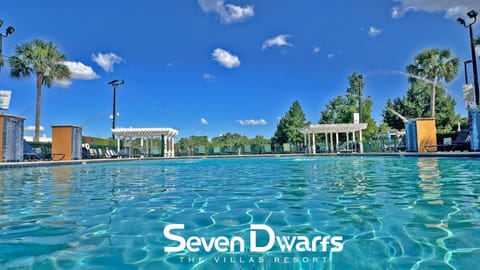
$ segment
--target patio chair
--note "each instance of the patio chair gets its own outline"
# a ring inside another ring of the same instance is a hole
[[[43,159],[43,156],[35,151],[34,150],[28,142],[24,140],[24,145],[23,156],[24,161],[38,161]]]
[[[455,139],[455,140],[450,143],[446,143],[438,145],[435,145],[425,146],[425,148],[427,152],[443,151],[469,151],[470,149],[470,134],[469,130],[461,130],[457,135]]]
[[[42,152],[40,148],[36,149],[33,149],[31,145],[25,140],[24,141],[24,160],[27,161],[32,161],[49,160],[58,161],[63,159],[65,155],[66,154],[58,153],[48,153]]]
[[[98,154],[98,158],[104,158],[105,157],[103,153],[103,151],[100,147],[99,149],[97,149]]]
[[[105,157],[108,158],[116,158],[118,157],[117,153],[113,150],[107,148],[105,151]]]
[[[92,148],[90,148],[89,151],[89,157],[92,159],[98,159],[99,157],[99,155],[96,149]]]

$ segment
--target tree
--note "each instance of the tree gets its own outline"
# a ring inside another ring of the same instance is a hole
[[[271,142],[270,140],[265,138],[262,136],[257,135],[257,136],[249,140],[249,142],[251,145],[260,146],[267,144],[270,144]]]
[[[319,121],[319,124],[348,123],[353,123],[353,113],[357,110],[352,106],[348,105],[348,100],[343,96],[338,96],[330,101],[326,106],[325,110],[321,112],[321,117]]]
[[[228,133],[212,138],[211,142],[213,146],[227,147],[230,148],[234,146],[238,146],[248,144],[249,139],[245,136],[240,134],[228,132]]]
[[[383,121],[392,128],[399,129],[404,129],[404,123],[401,119],[386,108],[392,108],[407,119],[414,118],[428,117],[430,113],[429,109],[431,97],[431,92],[429,91],[431,84],[420,80],[417,80],[411,84],[411,86],[403,97],[396,97],[393,101],[389,100],[387,102],[386,107],[383,112]],[[437,129],[441,132],[454,131],[458,122],[463,122],[460,116],[455,114],[455,100],[447,94],[444,88],[437,86],[436,90],[435,103],[439,106],[436,106],[436,119]]]
[[[69,79],[71,74],[68,68],[63,62],[67,60],[66,56],[58,51],[56,46],[51,42],[47,42],[37,39],[30,42],[25,43],[21,45],[17,45],[15,49],[15,56],[10,57],[8,61],[11,68],[11,76],[18,79],[28,77],[33,74],[36,75],[36,87],[37,91],[35,128],[34,141],[39,141],[40,129],[41,95],[43,85],[50,87],[55,80],[60,80]]]
[[[295,101],[291,106],[289,110],[280,120],[273,138],[272,139],[272,143],[276,144],[291,143],[299,143],[303,142],[304,138],[299,130],[306,125],[306,120],[305,115],[303,111],[299,102]]]
[[[325,110],[321,112],[321,117],[319,121],[320,124],[345,123],[353,123],[353,114],[361,111],[361,116],[360,123],[368,123],[366,131],[362,134],[367,138],[375,137],[377,133],[377,129],[376,124],[372,116],[372,108],[373,104],[370,97],[363,97],[363,91],[365,84],[362,76],[354,72],[349,78],[349,87],[347,88],[345,96],[339,96],[330,101],[326,106]],[[361,106],[359,105],[361,100]]]
[[[458,73],[460,60],[458,58],[452,57],[451,51],[447,49],[439,50],[441,49],[429,49],[421,52],[414,58],[414,63],[407,66],[406,70],[410,75],[409,80],[412,84],[419,80],[425,81],[431,84],[430,111],[430,116],[435,119],[436,88],[441,85],[441,81],[449,82],[455,78]]]

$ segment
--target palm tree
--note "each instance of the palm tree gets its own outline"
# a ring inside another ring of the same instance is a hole
[[[66,56],[58,51],[56,46],[51,42],[47,42],[37,39],[32,41],[16,46],[15,51],[15,56],[10,57],[8,61],[11,68],[11,76],[18,79],[30,76],[31,74],[35,74],[37,79],[36,82],[37,91],[35,129],[34,141],[39,141],[40,129],[41,95],[43,85],[50,87],[55,80],[69,79],[71,74],[68,68],[63,62],[67,60]]]
[[[436,85],[439,85],[442,80],[448,83],[455,78],[458,73],[460,60],[457,58],[452,57],[451,51],[447,49],[439,50],[441,49],[430,49],[420,52],[415,58],[415,63],[408,65],[406,69],[408,74],[410,75],[409,80],[412,84],[420,79],[431,83],[431,90],[430,105],[431,117],[435,119],[435,111]]]

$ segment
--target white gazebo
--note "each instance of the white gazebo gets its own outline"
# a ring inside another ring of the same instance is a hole
[[[327,151],[334,153],[336,149],[338,152],[339,140],[339,133],[345,133],[347,139],[346,143],[347,151],[349,151],[348,147],[349,143],[350,134],[352,134],[352,142],[355,143],[356,141],[356,133],[359,132],[359,152],[363,154],[362,130],[367,129],[367,123],[341,123],[337,124],[312,124],[304,127],[300,129],[300,132],[304,134],[304,142],[307,147],[307,153],[316,154],[316,150],[315,137],[316,134],[325,134],[325,142]],[[333,137],[335,133],[335,141]]]
[[[141,147],[144,148],[144,140],[146,140],[145,150],[145,154],[151,154],[152,146],[152,140],[157,138],[161,138],[162,140],[163,157],[174,157],[174,138],[180,133],[176,130],[171,128],[116,128],[112,129],[112,133],[116,135],[117,139],[117,151],[120,151],[120,139],[131,140],[139,138],[141,139]],[[129,157],[132,154],[130,148]],[[150,149],[149,146],[149,141],[150,143]]]

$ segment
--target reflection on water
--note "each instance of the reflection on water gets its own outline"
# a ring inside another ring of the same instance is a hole
[[[57,167],[51,167],[52,181],[53,181],[52,186],[52,193],[60,195],[69,195],[71,192],[71,186],[72,170],[73,170],[71,166],[59,166]]]
[[[424,191],[423,196],[428,202],[430,204],[443,204],[443,201],[441,199],[441,191],[442,183],[440,182],[441,178],[438,162],[438,158],[419,158],[417,162],[419,176],[420,180],[419,187]]]
[[[480,238],[479,211],[480,169],[476,160],[408,158],[329,157],[302,159],[283,158],[202,160],[189,162],[180,160],[147,162],[128,162],[0,171],[0,265],[7,268],[118,269],[298,269],[475,269],[480,253]],[[333,254],[282,252],[277,248],[262,254],[234,254],[237,263],[215,263],[215,257],[228,258],[229,254],[208,253],[196,254],[166,254],[162,247],[172,243],[163,237],[164,225],[173,223],[185,224],[184,236],[246,236],[250,224],[268,224],[278,235],[342,236],[344,240],[344,251]],[[321,263],[274,263],[273,257],[290,258],[298,255],[320,258]],[[250,257],[264,256],[265,263],[243,264],[238,262],[238,256]],[[181,263],[178,257],[186,255],[205,256],[205,262]]]

